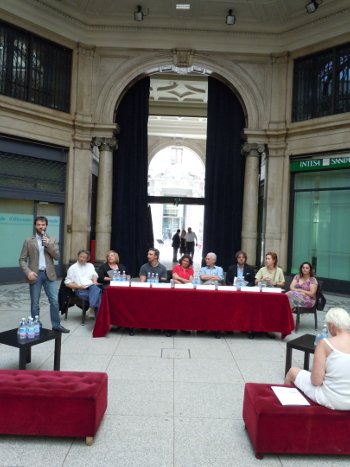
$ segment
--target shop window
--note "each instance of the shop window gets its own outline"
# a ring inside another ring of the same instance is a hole
[[[350,244],[346,233],[350,230],[350,169],[346,170],[306,173],[296,174],[294,184],[293,242],[292,251],[292,273],[296,273],[302,261],[311,261],[318,276],[325,278],[348,281],[350,276]]]

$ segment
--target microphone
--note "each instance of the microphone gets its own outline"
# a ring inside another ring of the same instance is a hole
[[[41,233],[42,237],[42,245],[45,246],[43,239],[44,235],[45,237],[46,231],[44,230],[43,229]]]

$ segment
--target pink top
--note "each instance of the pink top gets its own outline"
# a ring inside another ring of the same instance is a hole
[[[192,267],[184,268],[180,265],[173,267],[173,273],[176,273],[180,277],[187,280],[190,280],[190,277],[194,275],[194,271]]]

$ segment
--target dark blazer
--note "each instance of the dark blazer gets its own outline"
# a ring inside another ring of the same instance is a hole
[[[248,264],[245,264],[243,270],[244,279],[248,282],[247,286],[254,286],[255,284],[255,272],[253,267]],[[226,276],[226,281],[225,281],[227,285],[233,285],[233,280],[235,279],[233,278],[237,276],[237,262],[233,265],[229,266]]]

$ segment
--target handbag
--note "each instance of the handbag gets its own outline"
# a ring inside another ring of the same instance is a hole
[[[316,309],[320,311],[323,311],[325,307],[326,303],[326,299],[321,291],[318,291],[316,295]]]

